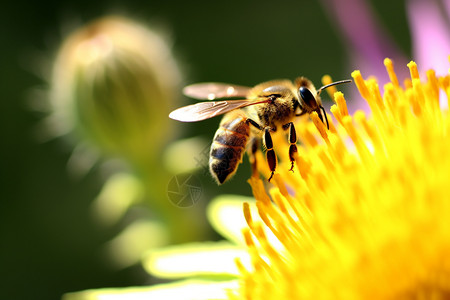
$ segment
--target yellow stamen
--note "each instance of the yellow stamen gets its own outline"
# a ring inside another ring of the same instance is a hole
[[[299,171],[302,178],[305,179],[309,176],[311,167],[311,163],[309,161],[305,160],[305,158],[300,155],[296,158],[296,165]],[[449,91],[450,93],[450,88]]]
[[[368,102],[370,106],[371,103],[371,108],[375,109],[378,113],[384,111],[385,107],[382,97],[379,90],[378,84],[375,82],[369,82],[369,90],[372,96],[371,99],[366,99]]]
[[[250,248],[250,247],[254,247],[254,243],[250,232],[249,228],[244,228],[242,231],[246,245]]]
[[[384,97],[383,102],[387,104],[389,108],[389,111],[395,113],[397,112],[396,108],[397,110],[398,101],[396,95],[395,96],[394,86],[392,83],[388,83],[384,85]]]
[[[414,81],[414,79],[416,79],[420,80],[419,74],[418,71],[417,64],[413,61],[407,64],[407,65],[410,70],[411,79]]]
[[[273,180],[274,179],[276,185],[281,193],[284,197],[288,197],[289,195],[285,185],[283,181],[283,180],[279,174],[274,174]]]
[[[304,144],[311,147],[312,148],[316,147],[318,144],[318,142],[316,138],[312,132],[307,128],[305,127],[301,127],[303,128],[299,128],[300,136],[300,138],[303,144]],[[316,114],[317,116],[317,113]]]
[[[336,119],[341,125],[342,123],[342,116],[338,106],[336,105],[332,105],[330,109],[331,112]]]
[[[323,139],[328,143],[329,143],[328,136],[325,125],[320,119],[317,113],[316,112],[312,112],[310,115],[313,122]]]
[[[384,61],[391,82],[384,86],[384,93],[380,92],[375,78],[364,80],[359,71],[351,73],[356,85],[371,107],[371,114],[359,111],[349,116],[344,97],[339,93],[335,94],[336,104],[330,110],[337,121],[335,131],[327,130],[316,113],[310,114],[312,122],[299,124],[297,128],[302,143],[298,145],[299,155],[296,159],[297,172],[288,172],[290,161],[281,155],[277,171],[267,193],[260,179],[250,180],[261,222],[252,222],[246,238],[254,271],[243,272],[242,296],[251,299],[426,299],[444,299],[450,292],[450,208],[449,172],[450,168],[450,119],[447,111],[438,107],[440,90],[444,90],[450,105],[450,75],[438,77],[432,70],[426,73],[426,81],[420,81],[417,65],[413,62],[409,64],[411,80],[405,82],[405,87],[400,86],[390,59]],[[287,139],[280,139],[281,147],[288,148]],[[282,244],[275,248],[273,236]],[[249,208],[244,208],[244,215],[249,214]]]
[[[345,99],[344,100],[344,96],[342,92],[338,92],[334,93],[334,99],[337,104],[341,116],[345,116],[348,115],[348,111]]]
[[[386,68],[390,79],[393,85],[397,88],[399,87],[399,82],[396,75],[393,64],[392,60],[388,58],[385,58],[384,63],[384,64]]]
[[[250,228],[252,226],[253,222],[250,210],[249,204],[246,202],[244,202],[243,205],[244,216],[246,221]]]
[[[412,88],[412,82],[410,78],[405,78],[404,81],[404,85],[405,89],[409,89]]]
[[[431,69],[427,71],[427,77],[429,84],[430,82],[432,93],[433,91],[433,97],[431,98],[435,99],[438,97],[439,89],[439,83],[434,70]]]
[[[355,70],[357,71],[353,71],[351,74],[360,93],[363,97],[363,98],[367,100],[371,98],[371,94],[368,89],[363,79],[359,70]]]
[[[275,233],[276,231],[271,224],[271,222],[267,216],[265,210],[264,204],[261,202],[257,202],[256,204],[258,211],[258,213],[261,218],[265,224],[270,229]]]
[[[270,198],[268,196],[265,192],[263,183],[257,178],[251,177],[248,181],[252,188],[253,194],[256,200],[257,199],[265,203],[267,203],[271,202]]]
[[[449,108],[450,106],[450,86],[445,89],[445,90],[447,97],[447,102],[448,100],[447,104]]]
[[[235,264],[237,267],[240,274],[247,275],[248,273],[241,260],[237,257],[234,260]]]
[[[420,79],[414,78],[412,79],[414,95],[415,100],[413,100],[417,103],[416,105],[420,108],[417,110],[417,114],[420,115],[422,111],[424,105],[425,105],[423,89]]]

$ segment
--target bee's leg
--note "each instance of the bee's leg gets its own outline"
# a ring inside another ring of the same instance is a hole
[[[296,144],[297,140],[295,127],[293,123],[294,122],[290,122],[284,125],[283,124],[283,129],[288,129],[289,127],[289,141],[290,145],[289,150],[289,158],[291,163],[291,167],[289,171],[293,171],[294,164],[297,153],[298,152]]]
[[[259,147],[259,140],[257,137],[253,137],[250,142],[249,157],[250,162],[251,164],[252,172],[252,176],[254,177],[258,177],[257,161],[256,157],[256,153]]]
[[[246,121],[250,124],[252,125],[259,130],[263,130],[262,126],[260,125],[255,121],[249,118]]]
[[[276,130],[269,127],[264,128],[264,136],[263,143],[267,150],[266,152],[266,156],[269,167],[270,171],[271,169],[271,174],[268,180],[270,182],[274,174],[276,168],[276,164],[277,162],[275,153],[273,149],[273,144],[272,139],[270,134],[270,130]],[[247,121],[259,130],[263,130],[263,128],[258,123],[251,119],[247,119]],[[255,169],[256,167],[256,160],[255,162]]]
[[[274,174],[276,167],[277,161],[275,153],[273,149],[273,144],[270,132],[271,128],[265,128],[264,135],[264,144],[267,150],[266,155],[267,160],[271,174],[268,180],[270,182]]]
[[[257,162],[256,157],[256,153],[259,147],[259,140],[257,137],[253,137],[251,140],[249,155],[249,159],[251,164],[252,170],[252,176],[254,177],[258,177]],[[248,117],[247,122],[248,123],[252,125],[258,130],[263,130],[262,126],[260,125],[255,121],[249,118]]]

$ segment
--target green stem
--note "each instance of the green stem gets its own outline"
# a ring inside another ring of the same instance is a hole
[[[172,177],[160,164],[148,158],[133,164],[138,176],[143,182],[148,200],[148,205],[155,217],[161,220],[168,228],[170,235],[170,242],[175,244],[198,240],[203,240],[207,231],[207,223],[202,203],[198,203],[188,208],[183,208],[175,206],[170,200],[168,196],[167,190],[169,182]]]

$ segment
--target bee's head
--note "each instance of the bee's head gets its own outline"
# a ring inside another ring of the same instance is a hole
[[[328,130],[329,129],[329,125],[325,110],[321,103],[321,100],[318,92],[315,96],[307,87],[303,86],[298,87],[298,92],[300,103],[304,110],[310,113],[314,111],[317,113],[323,124],[325,122],[324,121],[323,117],[324,115],[327,126]]]
[[[308,87],[304,86],[300,86],[298,89],[298,94],[301,107],[307,111],[310,112],[317,110],[321,104],[321,101],[319,95],[314,95]]]
[[[297,93],[298,99],[300,106],[305,112],[310,113],[318,109],[321,104],[321,100],[314,86],[310,80],[304,77],[300,77],[295,80],[295,85],[297,89]]]
[[[328,128],[329,126],[328,121],[323,107],[321,102],[320,93],[321,90],[317,91],[311,81],[304,77],[297,78],[295,83],[297,88],[298,98],[302,110],[307,113],[312,113],[314,110],[318,115],[322,122],[324,122],[323,116],[325,116],[325,120]]]
[[[318,115],[322,122],[326,121],[327,127],[329,129],[329,125],[326,113],[321,101],[320,95],[321,91],[331,86],[343,83],[351,82],[351,80],[345,80],[334,82],[330,84],[323,86],[317,90],[316,90],[311,81],[303,77],[301,77],[296,79],[296,85],[298,89],[298,96],[300,103],[301,108],[308,113],[315,111]]]

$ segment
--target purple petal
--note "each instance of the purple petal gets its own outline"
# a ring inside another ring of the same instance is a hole
[[[449,25],[445,20],[443,12],[441,12],[437,1],[431,0],[409,0],[407,6],[413,45],[413,57],[422,70],[426,70],[432,68],[435,70],[437,75],[447,74],[448,70],[448,56],[450,53],[450,34]],[[445,1],[448,14],[450,11],[450,6],[449,1]]]
[[[444,9],[446,10],[447,20],[450,21],[450,1],[443,1]]]
[[[372,12],[372,9],[365,0],[322,0],[323,6],[329,14],[331,19],[335,20],[342,35],[350,57],[350,70],[359,69],[365,77],[372,75],[376,76],[381,87],[385,83],[390,80],[383,64],[384,58],[388,57],[392,59],[397,66],[406,66],[407,60],[388,35],[378,21]],[[397,67],[396,72],[400,79],[410,75],[406,67],[401,68]],[[365,108],[365,101],[361,101],[357,103],[350,103],[351,111],[361,108]],[[359,96],[352,99],[359,99]]]

